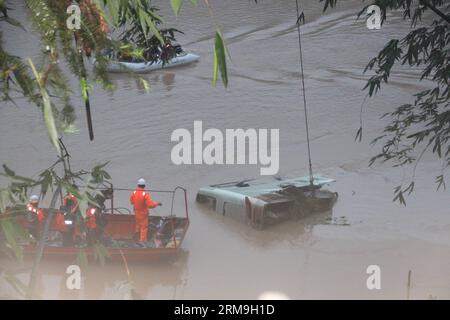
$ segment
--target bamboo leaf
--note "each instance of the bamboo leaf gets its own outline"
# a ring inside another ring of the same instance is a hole
[[[87,212],[89,202],[87,197],[84,193],[81,198],[82,199],[78,199],[79,201],[79,209],[83,218],[86,218],[86,210]]]
[[[3,167],[5,172],[7,176],[15,176],[15,172],[8,167],[7,166],[6,164],[3,164]]]
[[[146,92],[149,92],[150,87],[149,82],[145,79],[141,77],[138,78],[140,83],[143,87]]]
[[[60,147],[58,139],[58,134],[55,123],[52,107],[49,96],[41,80],[40,74],[37,71],[31,59],[27,58],[28,61],[31,67],[39,87],[43,103],[44,115],[44,119],[47,129],[50,140],[54,147],[56,148],[58,155],[62,154],[61,153]]]
[[[36,182],[33,179],[21,176],[15,175],[11,175],[4,173],[0,173],[0,176],[4,176],[10,178],[11,180],[18,181],[29,184],[32,184]]]
[[[218,61],[215,48],[214,47],[213,62],[213,78],[212,82],[213,86],[216,86],[217,81],[218,67]]]
[[[143,34],[146,40],[148,40],[148,27],[146,23],[147,13],[143,10],[139,9],[138,14],[139,12],[139,18],[141,27],[143,31]]]
[[[361,142],[362,138],[362,127],[360,127],[357,132],[355,137],[355,141],[357,141]]]
[[[21,23],[17,20],[11,17],[7,16],[8,17],[4,17],[0,18],[0,21],[5,21],[10,24],[17,27],[21,28],[22,30],[26,31],[26,30]]]
[[[222,37],[219,31],[217,31],[216,30],[214,51],[215,59],[217,59],[217,66],[221,76],[222,81],[225,87],[229,86],[228,85],[228,79],[226,63],[226,51],[224,42]]]
[[[445,182],[444,175],[440,175],[436,177],[436,183],[438,184],[437,189],[438,190],[440,190],[441,186],[444,190],[446,190],[446,186]]]
[[[98,243],[95,243],[93,247],[94,249],[94,255],[95,259],[99,261],[102,266],[104,266],[106,262],[106,258],[109,258],[110,256],[110,255],[107,249],[101,243],[97,242]]]
[[[22,261],[23,257],[23,250],[22,246],[18,243],[17,239],[21,234],[22,233],[18,231],[20,230],[16,230],[15,225],[9,220],[2,220],[1,223],[2,230],[7,242],[8,246],[14,253],[14,254],[19,261]]]
[[[146,13],[144,16],[144,17],[147,22],[147,24],[151,31],[157,38],[160,42],[160,43],[164,44],[164,41],[159,31],[156,27],[154,23]]]
[[[115,0],[110,0],[112,1],[107,1],[107,5],[108,11],[110,15],[112,18],[113,24],[114,24],[118,23],[119,19],[119,5],[120,5],[119,1]]]
[[[89,98],[89,85],[86,78],[85,79],[84,77],[80,79],[80,85],[82,96],[84,101],[87,101]]]
[[[50,170],[45,170],[40,176],[42,177],[41,184],[41,193],[44,197],[45,196],[49,188],[51,188],[53,183],[53,178],[52,174]]]
[[[9,197],[10,195],[8,190],[4,189],[2,190],[0,190],[0,213],[3,213],[6,209],[8,203]]]
[[[143,297],[138,293],[134,287],[131,287],[129,293],[132,300],[143,300]]]
[[[4,278],[23,298],[29,297],[37,299],[39,298],[39,296],[32,292],[28,287],[28,286],[15,276],[14,275],[6,274]]]

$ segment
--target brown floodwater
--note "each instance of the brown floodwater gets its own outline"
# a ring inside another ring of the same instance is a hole
[[[88,168],[100,162],[110,161],[108,169],[116,186],[133,188],[138,177],[144,177],[154,189],[171,189],[180,184],[188,189],[191,223],[180,258],[170,263],[130,265],[131,279],[138,294],[147,299],[166,299],[257,298],[265,291],[277,291],[295,299],[324,298],[406,299],[408,270],[412,271],[411,299],[450,298],[450,211],[448,191],[435,191],[434,176],[439,174],[441,164],[426,156],[418,167],[415,175],[416,189],[405,207],[392,202],[394,187],[410,178],[413,169],[392,168],[386,164],[368,168],[368,160],[379,150],[368,143],[381,132],[386,122],[379,117],[394,107],[412,100],[412,94],[428,86],[427,82],[417,83],[415,70],[397,68],[390,81],[374,99],[368,99],[363,110],[364,140],[357,144],[353,139],[359,126],[360,108],[366,93],[361,90],[369,76],[361,74],[365,65],[390,38],[403,36],[410,26],[398,13],[391,14],[381,30],[368,30],[363,20],[355,20],[361,1],[349,1],[324,15],[317,0],[303,1],[307,17],[303,32],[306,87],[312,142],[313,169],[338,180],[329,188],[339,193],[339,199],[332,212],[278,225],[263,231],[257,231],[238,221],[218,215],[195,203],[197,188],[210,184],[259,177],[259,165],[174,165],[171,161],[171,132],[178,128],[192,129],[194,120],[202,120],[205,128],[280,128],[280,176],[297,176],[307,174],[306,140],[301,100],[294,1],[215,1],[211,2],[217,21],[222,27],[232,60],[229,64],[229,88],[211,86],[214,25],[203,4],[196,8],[186,3],[178,20],[172,15],[168,1],[156,1],[168,24],[184,31],[178,40],[186,49],[202,56],[198,63],[189,66],[153,72],[145,76],[151,86],[148,94],[126,75],[112,75],[117,90],[112,94],[95,87],[91,95],[95,140],[89,143],[80,96],[76,98],[79,134],[65,136],[65,142],[71,151],[73,167]],[[35,175],[53,162],[54,156],[38,109],[19,100],[18,107],[2,104],[0,110],[0,133],[1,161],[23,175]],[[43,262],[38,283],[40,297],[54,299],[77,298],[100,299],[126,298],[129,286],[123,264],[82,268],[82,290],[68,291],[65,286],[67,262]],[[38,59],[39,50],[35,34],[2,25],[6,47],[19,56]],[[366,286],[368,265],[378,265],[381,269],[381,290],[368,290]],[[27,281],[29,265],[18,266],[2,260],[2,267],[14,270],[21,279]],[[0,297],[15,297],[15,293],[5,281],[0,280]],[[15,5],[11,15],[23,21],[28,19],[22,5]],[[128,206],[128,193],[118,195],[118,206]],[[164,215],[167,205],[153,211]],[[77,96],[78,89],[74,80],[73,87]]]

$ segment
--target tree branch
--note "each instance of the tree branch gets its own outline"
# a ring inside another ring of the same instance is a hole
[[[428,0],[420,0],[420,4],[421,4],[433,11],[435,13],[448,23],[450,24],[450,16],[447,15],[443,12],[439,10],[434,6],[431,4],[430,4]]]

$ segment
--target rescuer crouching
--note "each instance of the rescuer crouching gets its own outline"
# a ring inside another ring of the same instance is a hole
[[[34,240],[38,239],[39,233],[39,232],[41,225],[44,220],[44,215],[43,211],[39,208],[39,196],[35,195],[32,195],[29,200],[29,201],[26,206],[27,211],[28,229],[30,235]]]
[[[83,218],[80,211],[78,199],[74,195],[68,192],[63,199],[63,205],[62,209],[63,213],[63,219],[58,218],[57,229],[63,233],[63,246],[78,246],[83,247],[87,245],[91,246],[101,239],[102,230],[101,226],[103,225],[102,221],[100,217],[101,213],[101,209],[92,205],[88,207],[85,213],[85,217]]]

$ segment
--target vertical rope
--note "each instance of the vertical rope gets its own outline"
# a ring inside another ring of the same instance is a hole
[[[301,75],[302,88],[303,94],[304,110],[306,130],[307,142],[308,154],[309,168],[309,172],[310,184],[313,185],[314,180],[313,176],[312,165],[311,155],[310,142],[309,129],[307,111],[307,106],[305,88],[304,74],[303,61],[302,48],[301,39],[300,20],[300,16],[298,0],[296,0],[297,26],[298,35],[299,51]]]

